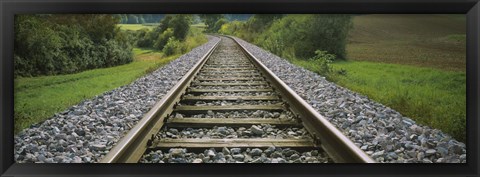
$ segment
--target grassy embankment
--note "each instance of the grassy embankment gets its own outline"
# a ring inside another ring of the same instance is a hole
[[[130,83],[136,79],[155,70],[160,67],[179,57],[179,55],[165,56],[160,52],[153,49],[133,48],[134,57],[134,61],[128,64],[114,67],[90,70],[75,74],[51,76],[45,76],[29,78],[21,78],[15,79],[14,94],[15,101],[14,103],[15,121],[14,125],[16,133],[31,125],[45,120],[52,116],[57,112],[63,111],[73,105],[77,104],[83,100],[88,99],[105,92]],[[189,35],[185,42],[189,51],[193,48],[206,42],[206,39],[197,29],[193,30],[194,35]],[[134,27],[138,30],[133,24],[128,27]],[[140,27],[143,25],[135,25]]]
[[[354,28],[350,33],[347,48],[348,62],[336,62],[331,65],[338,70],[343,68],[347,71],[346,75],[336,75],[333,79],[336,83],[349,89],[366,95],[370,98],[388,106],[413,119],[421,124],[437,128],[451,135],[458,140],[465,142],[466,138],[466,67],[465,19],[458,15],[362,15],[353,18]],[[317,70],[307,62],[293,59],[293,63],[311,70]]]

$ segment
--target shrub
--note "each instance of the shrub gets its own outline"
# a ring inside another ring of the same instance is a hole
[[[180,41],[184,41],[189,33],[191,20],[191,15],[179,14],[175,15],[167,15],[161,20],[159,25],[154,30],[150,31],[139,31],[137,35],[139,39],[138,38],[137,46],[139,47],[154,48],[159,50],[163,50],[164,46],[168,43],[168,40],[172,37]]]
[[[218,20],[214,25],[213,29],[211,29],[215,32],[218,32],[224,24],[228,23],[228,20],[224,18],[222,18]]]
[[[333,69],[331,65],[330,65],[335,59],[335,55],[327,53],[326,51],[316,50],[315,52],[315,56],[309,59],[314,66],[315,66],[316,70],[317,73],[326,77],[327,77],[332,73]]]
[[[219,29],[215,30],[215,23],[217,23],[220,19],[224,18],[224,15],[222,14],[201,14],[200,17],[204,23],[205,23],[207,27],[206,28],[206,32],[217,32],[218,30]]]
[[[274,20],[271,26],[257,37],[254,42],[278,55],[285,57],[287,55],[304,59],[313,57],[314,52],[319,49],[335,55],[342,59],[346,57],[346,53],[345,49],[347,36],[348,32],[351,27],[351,21],[350,16],[346,15],[288,15],[278,20]],[[290,48],[292,53],[284,53]]]
[[[74,73],[90,69],[114,66],[127,63],[132,61],[132,57],[130,39],[129,35],[123,32],[119,31],[116,25],[119,19],[115,18],[111,15],[94,15],[90,14],[74,15],[21,15],[15,16],[14,71],[15,77],[22,76],[35,76],[44,75],[67,74]]]
[[[172,28],[168,28],[160,35],[159,35],[153,47],[159,50],[162,50],[167,43],[170,38],[173,37],[174,37],[174,32]]]
[[[315,50],[322,50],[335,55],[339,59],[346,59],[346,40],[348,33],[352,26],[350,15],[336,15],[323,14],[312,15],[298,15],[256,14],[245,22],[232,22],[223,24],[218,33],[233,35],[258,45],[281,57],[290,58],[306,59],[314,57]]]
[[[137,40],[136,45],[139,47],[149,47],[153,46],[153,43],[152,36],[150,35],[154,34],[147,29],[142,29],[138,31],[136,36]]]
[[[168,40],[167,44],[164,47],[162,51],[166,56],[170,56],[170,55],[182,53],[183,49],[183,47],[181,43],[173,37],[170,37]]]

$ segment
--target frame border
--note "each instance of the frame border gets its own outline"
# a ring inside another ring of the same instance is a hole
[[[479,87],[480,65],[478,61],[479,51],[480,5],[477,0],[438,0],[434,1],[424,0],[300,0],[245,0],[241,1],[229,0],[106,0],[99,1],[89,0],[85,1],[75,0],[2,0],[0,6],[2,19],[0,23],[0,34],[1,48],[0,73],[1,81],[0,96],[1,102],[0,113],[2,117],[0,123],[0,175],[5,176],[133,176],[190,176],[194,175],[211,176],[340,176],[431,176],[478,176],[479,148],[478,131],[479,125]],[[15,164],[13,156],[14,147],[13,134],[13,62],[14,30],[13,20],[14,14],[24,14],[27,13],[104,13],[108,14],[117,13],[342,13],[353,14],[372,13],[401,14],[450,13],[459,13],[466,14],[467,20],[467,120],[467,164],[327,164],[323,165],[301,164],[234,164],[206,164],[202,165],[182,164],[165,164],[161,166],[150,164]]]

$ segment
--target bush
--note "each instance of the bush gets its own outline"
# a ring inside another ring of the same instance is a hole
[[[330,65],[335,59],[335,55],[331,54],[329,54],[325,51],[317,50],[315,52],[315,56],[309,59],[316,69],[315,71],[319,74],[324,76],[327,77],[332,73],[333,69],[331,65]]]
[[[215,32],[218,32],[224,24],[228,23],[228,20],[224,18],[222,18],[218,20],[214,25],[213,29],[211,29]]]
[[[172,28],[167,28],[162,34],[158,36],[158,38],[155,42],[155,43],[153,47],[159,50],[162,50],[167,43],[170,38],[173,37],[174,37],[174,32]]]
[[[167,44],[164,47],[162,51],[166,56],[174,55],[175,54],[179,54],[183,52],[183,47],[181,43],[173,37],[170,37],[168,40]]]
[[[206,32],[217,32],[218,30],[219,29],[215,30],[215,25],[220,19],[224,18],[224,15],[222,14],[201,14],[200,17],[204,23],[205,23],[207,27],[206,28]]]
[[[139,47],[144,47],[144,48],[153,46],[153,42],[152,38],[154,37],[150,36],[154,33],[152,33],[147,29],[141,29],[140,31],[139,29],[136,36],[137,40],[136,45]]]
[[[14,71],[15,77],[21,76],[26,77],[44,75],[67,74],[74,73],[90,69],[114,66],[127,63],[132,61],[131,45],[130,43],[131,39],[129,35],[118,30],[116,26],[119,20],[111,15],[100,15],[84,14],[82,15],[21,15],[15,16]]]
[[[283,57],[292,56],[296,58],[310,58],[314,56],[315,50],[319,49],[335,55],[342,59],[346,58],[346,53],[345,49],[347,36],[348,32],[351,27],[351,21],[350,16],[346,15],[289,15],[281,19],[274,21],[270,27],[256,38],[255,42],[265,48]],[[294,53],[284,53],[289,50]]]
[[[179,14],[177,15],[167,15],[161,20],[159,25],[154,30],[150,31],[142,30],[144,31],[139,31],[137,35],[139,39],[138,38],[137,46],[139,47],[154,48],[159,50],[163,50],[163,49],[168,42],[171,36],[180,41],[184,41],[189,33],[190,29],[191,17],[190,15]]]
[[[352,26],[350,15],[330,15],[326,14],[318,15],[287,15],[265,14],[258,14],[253,16],[246,22],[232,22],[223,24],[218,33],[233,35],[258,45],[281,57],[290,58],[306,59],[314,57],[315,50],[322,50],[335,55],[340,59],[346,59],[346,40],[348,33]]]

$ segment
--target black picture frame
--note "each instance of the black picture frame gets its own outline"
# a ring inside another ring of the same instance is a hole
[[[230,0],[100,0],[2,0],[0,4],[1,18],[0,27],[1,54],[0,67],[1,86],[0,91],[1,106],[0,111],[1,117],[0,130],[0,175],[5,176],[479,176],[479,130],[479,84],[480,66],[478,61],[479,57],[479,29],[480,5],[477,0],[355,0],[244,0],[240,1]],[[13,63],[14,27],[13,23],[14,15],[27,13],[144,13],[240,13],[312,13],[373,14],[381,13],[390,14],[400,14],[453,13],[466,14],[467,18],[467,141],[467,164],[315,164],[164,164],[160,165],[156,164],[15,164],[13,156],[14,151],[13,128]]]

